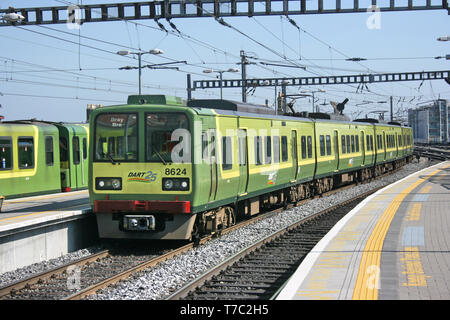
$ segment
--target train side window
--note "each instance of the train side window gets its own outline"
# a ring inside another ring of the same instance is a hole
[[[5,170],[12,169],[12,139],[9,137],[0,137],[0,170]]]
[[[45,153],[46,165],[49,166],[53,166],[54,162],[53,142],[53,137],[49,136],[45,137]]]
[[[346,135],[347,152],[348,153],[352,152],[351,151],[350,142],[350,136],[348,135]]]
[[[327,155],[331,155],[331,137],[330,135],[326,135],[326,149]]]
[[[19,167],[20,169],[24,169],[33,168],[34,166],[34,143],[33,138],[29,137],[31,138],[18,138],[18,155]]]
[[[312,158],[312,138],[311,136],[307,136],[308,153],[308,158]]]
[[[320,150],[320,156],[325,156],[325,145],[324,136],[322,135],[319,136]]]
[[[366,137],[366,151],[370,151],[370,137],[368,134]]]
[[[287,136],[282,136],[281,139],[281,148],[282,158],[282,162],[284,162],[288,161],[288,141]],[[295,143],[295,141],[292,142]]]
[[[75,165],[80,163],[80,149],[79,138],[78,136],[74,136],[72,140],[73,154],[73,164],[75,164]],[[111,152],[111,150],[107,150],[110,152]]]
[[[83,159],[86,160],[88,156],[87,143],[87,139],[85,138],[83,138]],[[121,150],[119,148],[119,139],[117,139],[117,150]]]
[[[306,145],[306,136],[301,136],[301,145],[302,159],[306,159],[307,158]]]
[[[351,135],[351,152],[354,153],[355,151],[355,136],[353,135]]]
[[[372,151],[374,150],[374,146],[373,137],[371,134],[370,139],[371,152]]]
[[[346,144],[345,135],[342,135],[341,137],[341,141],[342,153],[345,154],[346,152]]]
[[[270,164],[272,161],[272,150],[271,141],[271,137],[266,136],[265,138],[264,136],[265,144],[265,162],[266,164]]]
[[[232,148],[231,137],[222,137],[222,169],[224,170],[228,170],[232,169]]]
[[[260,136],[256,136],[254,142],[255,140],[255,157],[256,157],[255,161],[255,165],[262,165],[262,137]]]
[[[273,151],[274,149],[273,155],[274,159],[274,163],[280,163],[280,137],[278,136],[274,136],[273,139]]]
[[[202,160],[207,160],[208,158],[208,141],[207,134],[208,133],[204,132],[202,134]]]
[[[355,146],[356,152],[357,152],[361,151],[359,149],[359,139],[358,135],[355,135]]]

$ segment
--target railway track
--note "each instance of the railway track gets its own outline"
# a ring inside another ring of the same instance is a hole
[[[376,190],[366,193],[310,216],[244,249],[169,296],[166,300],[214,300],[218,299],[225,300],[249,300],[262,299],[266,300],[272,298],[289,278],[309,252],[328,232],[341,218],[361,201]]]
[[[0,288],[0,299],[7,300],[59,300],[74,296],[75,298],[87,288],[97,285],[117,276],[130,269],[130,266],[134,268],[163,255],[164,249],[150,248],[146,247],[133,250],[133,254],[129,254],[129,249],[123,248],[115,248],[102,251],[52,269],[42,273],[37,274]]]
[[[435,147],[437,146],[423,145],[415,145],[414,148],[413,155],[420,157],[425,157],[431,159],[442,161],[444,161],[450,159],[450,150],[447,148],[449,147],[445,148],[443,146]]]
[[[115,253],[110,250],[105,250],[63,265],[59,267],[29,277],[0,288],[0,299],[13,300],[31,300],[35,299],[44,300],[78,300],[118,282],[137,272],[150,268],[164,261],[189,250],[214,238],[259,221],[286,209],[281,207],[248,220],[243,221],[231,227],[208,236],[204,237],[197,243],[189,243],[171,250],[162,250],[152,249],[153,253],[134,250],[133,254],[121,252]],[[295,205],[298,205],[308,200],[304,200]],[[290,205],[286,208],[294,207]]]
[[[303,204],[310,199],[306,199],[295,204],[291,204],[286,207],[281,207],[248,220],[242,221],[234,226],[203,238],[197,243],[189,243],[170,250],[145,247],[144,251],[134,251],[130,255],[129,250],[119,253],[106,250],[99,253],[17,282],[0,289],[0,299],[64,299],[73,300],[82,299],[89,295],[120,281],[140,271],[154,266],[168,259],[172,258],[208,241],[213,238],[223,235],[276,214],[286,209]],[[267,256],[254,257],[250,259],[260,265],[262,261],[273,261],[273,275],[268,278],[268,283],[262,284],[260,290],[267,291],[271,293],[276,286],[280,286],[282,281],[289,275],[290,269],[295,268],[307,253],[321,237],[326,234],[333,225],[329,224],[327,226],[314,229],[309,235],[300,249],[296,247],[296,253],[287,250],[285,256],[274,258],[276,252],[285,252],[283,243],[275,246],[274,251]],[[235,275],[241,273],[246,274],[259,273],[259,265],[252,270],[250,265],[243,264],[236,270]],[[326,214],[322,212],[309,217],[300,224],[304,225]],[[320,196],[329,195],[353,187],[354,185],[347,186],[331,191]],[[242,288],[257,280],[248,280],[236,286]],[[226,276],[222,282],[231,283],[234,276]],[[276,268],[280,269],[286,276],[277,276]],[[365,197],[372,192],[358,196],[359,200]],[[260,245],[265,243],[270,240],[263,240]],[[288,227],[285,231],[296,227]],[[311,233],[318,233],[317,237]],[[73,273],[74,269],[79,275]],[[256,249],[248,249],[252,252]],[[254,296],[250,295],[249,299]]]
[[[153,252],[134,251],[131,255],[128,248],[119,251],[127,250],[128,253],[120,252],[115,254],[109,250],[102,251],[38,274],[29,277],[0,288],[0,299],[8,300],[23,299],[79,300],[85,297],[122,280],[137,272],[154,266],[177,255],[192,249],[195,245],[200,245],[218,236],[232,231],[244,226],[258,221],[283,210],[282,207],[241,223],[211,235],[204,237],[197,243],[189,243],[170,250],[164,249],[146,248]]]

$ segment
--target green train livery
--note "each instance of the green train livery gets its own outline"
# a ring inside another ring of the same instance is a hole
[[[88,124],[80,124],[58,123],[30,120],[0,122],[0,196],[8,199],[50,193],[86,189],[88,184],[88,156],[89,128]]]
[[[277,114],[265,107],[222,100],[194,100],[184,103],[181,98],[158,95],[129,96],[127,104],[96,109],[91,115],[90,132],[89,188],[91,205],[97,218],[100,238],[135,239],[192,239],[203,233],[211,233],[234,224],[237,219],[256,214],[270,207],[283,205],[326,192],[337,186],[354,181],[363,181],[403,165],[412,158],[412,130],[399,125],[360,121],[339,121],[303,118]]]

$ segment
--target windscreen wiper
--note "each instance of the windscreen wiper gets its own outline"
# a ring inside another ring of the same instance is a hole
[[[110,153],[108,153],[110,152],[106,153],[106,155],[110,160],[113,165],[117,164],[116,163]]]
[[[159,158],[163,163],[165,165],[167,165],[166,161],[165,161],[159,152],[157,151],[152,147],[152,151],[154,151]]]

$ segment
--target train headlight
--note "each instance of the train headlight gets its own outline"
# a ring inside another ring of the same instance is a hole
[[[188,191],[189,189],[189,179],[187,178],[163,178],[162,181],[162,187],[163,191]]]
[[[174,184],[173,185],[173,180],[169,179],[166,179],[164,182],[164,190],[170,190],[172,189]]]
[[[112,188],[116,190],[120,190],[121,188],[121,183],[120,179],[113,179],[112,182]]]
[[[99,190],[121,190],[122,188],[122,179],[118,177],[97,177],[95,180],[96,189]]]

